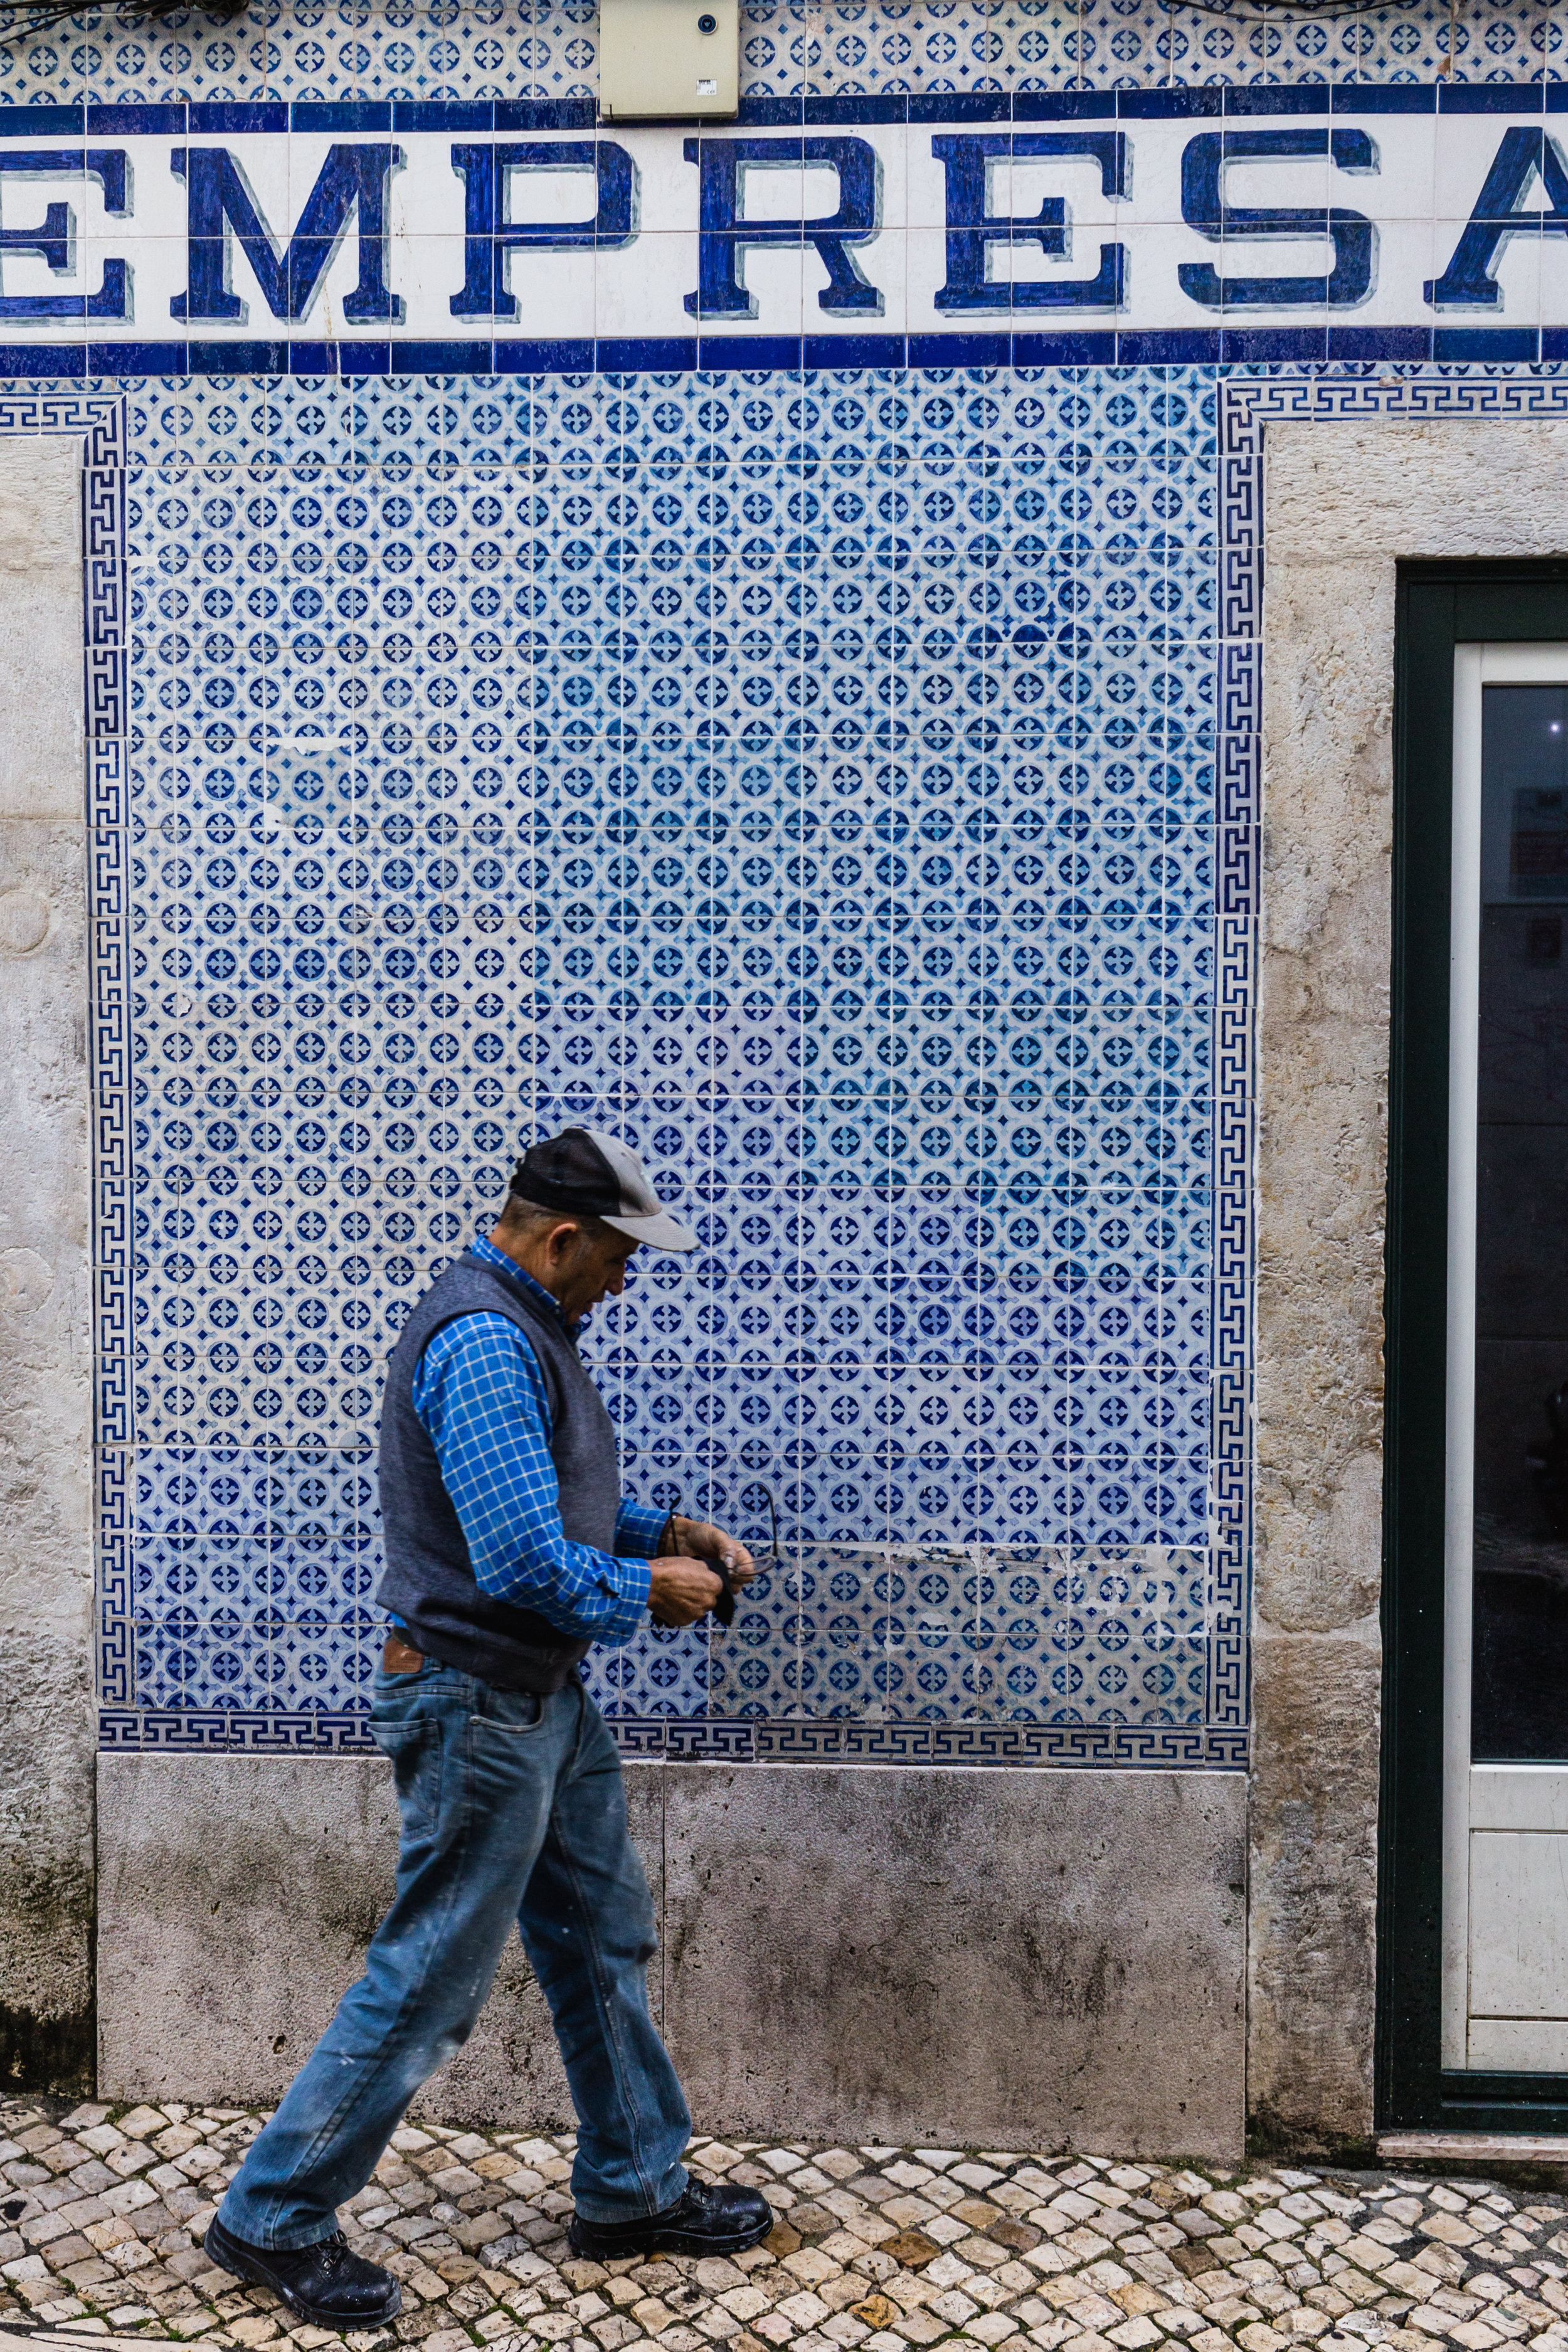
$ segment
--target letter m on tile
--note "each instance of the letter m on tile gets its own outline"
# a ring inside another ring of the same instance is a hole
[[[358,233],[358,282],[341,306],[345,323],[401,320],[404,303],[386,289],[387,189],[391,173],[403,163],[400,150],[391,143],[338,143],[331,147],[284,251],[279,248],[237,162],[226,148],[174,150],[171,169],[186,180],[188,194],[188,281],[186,293],[171,299],[171,315],[183,320],[246,320],[247,306],[229,286],[233,242],[237,239],[274,319],[298,321],[304,317],[353,217]]]

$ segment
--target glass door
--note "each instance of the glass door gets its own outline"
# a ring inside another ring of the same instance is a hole
[[[1568,2074],[1568,644],[1458,644],[1456,647],[1450,974],[1441,2064],[1453,2072]]]

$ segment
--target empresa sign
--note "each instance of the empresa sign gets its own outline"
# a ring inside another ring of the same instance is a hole
[[[204,105],[9,110],[0,126],[0,373],[375,372],[1261,360],[1528,360],[1568,356],[1568,87],[1342,85],[975,98],[751,101],[734,125],[599,127],[584,103]]]

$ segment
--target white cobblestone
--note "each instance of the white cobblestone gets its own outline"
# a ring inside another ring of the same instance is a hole
[[[781,2219],[772,2240],[736,2261],[675,2258],[607,2266],[572,2260],[565,2239],[572,2139],[406,2126],[396,2135],[373,2182],[342,2215],[353,2242],[399,2276],[405,2308],[392,2329],[349,2340],[357,2352],[421,2344],[426,2352],[920,2352],[944,2342],[963,2352],[1152,2352],[1164,2343],[1199,2352],[1428,2352],[1568,2351],[1568,2210],[1563,2200],[1482,2181],[1250,2167],[1236,2177],[1037,2152],[693,2143],[697,2169],[764,2189]],[[204,2226],[262,2118],[232,2109],[85,2105],[56,2116],[41,2102],[0,2101],[0,2328],[52,2346],[119,2338],[310,2352],[337,2340],[214,2269],[200,2248]]]

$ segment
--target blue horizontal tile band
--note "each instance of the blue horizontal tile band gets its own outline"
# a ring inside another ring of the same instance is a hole
[[[1568,330],[1433,325],[1350,328],[1327,320],[1310,325],[1042,331],[1035,331],[840,336],[639,338],[546,341],[353,341],[263,340],[0,344],[0,380],[205,376],[487,375],[847,371],[961,368],[1414,362],[1524,362],[1564,357]]]
[[[1568,110],[1568,81],[1540,78],[1517,82],[1394,84],[1331,81],[1087,90],[743,98],[733,122],[756,127],[892,123],[1032,122],[1096,119],[1179,120],[1363,113],[1520,114]],[[19,106],[0,110],[0,137],[21,139],[82,135],[96,137],[385,130],[416,131],[594,130],[599,118],[591,98],[546,100],[344,100],[193,101],[174,104]],[[692,120],[693,131],[722,136],[730,125]]]

